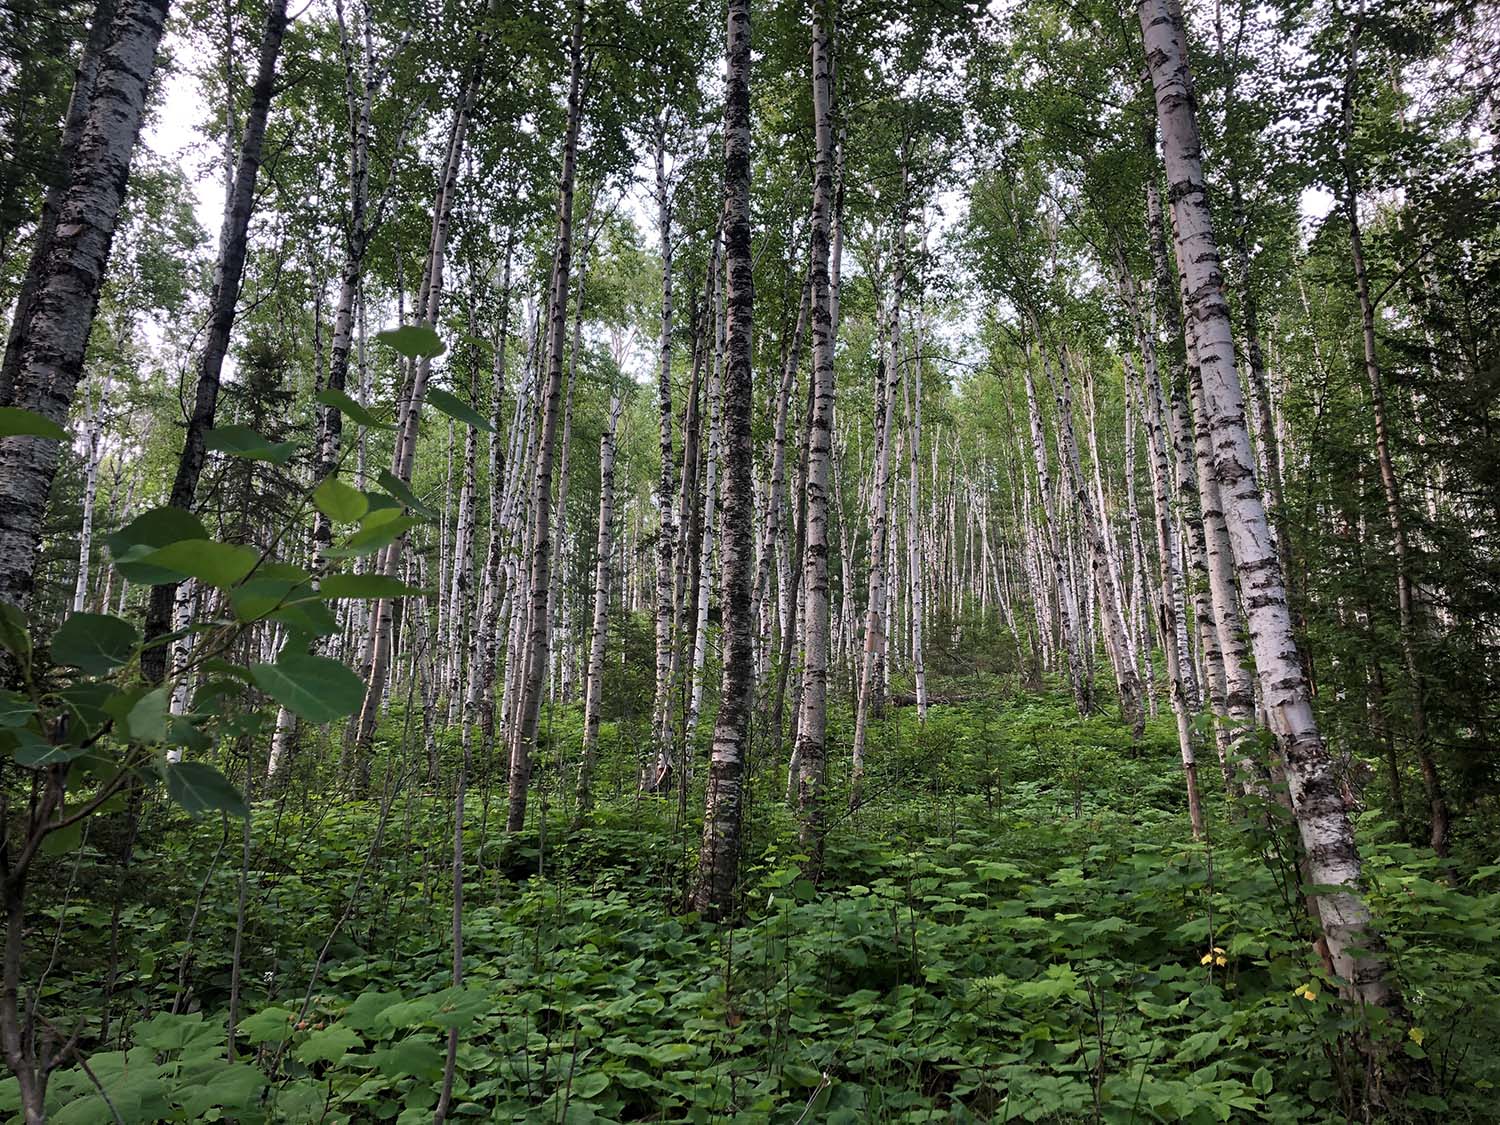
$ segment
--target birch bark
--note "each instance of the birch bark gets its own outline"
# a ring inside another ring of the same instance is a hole
[[[1219,261],[1204,180],[1193,83],[1187,59],[1182,14],[1174,0],[1141,0],[1138,11],[1160,124],[1180,261],[1188,282],[1190,333],[1197,350],[1215,454],[1215,470],[1225,504],[1229,535],[1248,610],[1249,631],[1271,726],[1282,746],[1295,817],[1305,847],[1312,884],[1323,889],[1316,897],[1331,958],[1349,993],[1364,1004],[1400,1010],[1400,998],[1386,967],[1381,938],[1360,889],[1361,865],[1352,830],[1313,711],[1295,640],[1284,587],[1254,469]]]
[[[621,395],[616,391],[611,400],[607,423],[600,442],[600,505],[596,544],[596,567],[593,597],[593,614],[584,699],[584,734],[576,795],[579,817],[586,815],[593,807],[593,777],[597,761],[612,568],[614,509],[614,482],[616,451],[616,431],[622,405]]]
[[[813,5],[811,57],[815,153],[811,247],[812,296],[811,300],[812,354],[811,409],[807,425],[803,573],[803,667],[796,750],[796,783],[801,847],[810,856],[806,870],[814,880],[820,872],[824,829],[823,791],[826,781],[826,739],[830,617],[829,594],[829,479],[835,399],[834,368],[835,328],[833,305],[835,289],[830,278],[830,230],[834,199],[833,103],[831,6],[823,0]]]
[[[723,675],[708,777],[703,834],[693,906],[711,920],[731,916],[738,875],[744,775],[754,683],[753,650],[754,623],[750,615],[753,571],[752,394],[751,339],[753,304],[753,271],[749,190],[751,165],[750,93],[751,49],[750,0],[728,0],[727,73],[724,118],[724,237],[726,268],[726,359],[722,397],[722,435],[725,472],[721,545],[721,600],[723,628]]]
[[[552,551],[550,519],[553,458],[561,405],[568,280],[570,275],[573,199],[582,104],[581,99],[584,5],[581,0],[575,6],[571,38],[567,123],[559,188],[558,230],[552,276],[549,321],[548,372],[532,502],[534,526],[530,565],[526,645],[521,693],[511,747],[506,831],[516,833],[524,827],[533,751],[539,719],[548,654],[549,595]]]
[[[64,426],[81,375],[84,355],[139,132],[144,105],[167,12],[168,0],[122,0],[99,62],[99,69],[59,204],[56,229],[39,270],[26,333],[19,346],[9,405],[34,411]],[[27,436],[0,438],[0,600],[24,607],[31,595],[42,521],[60,452],[56,442]],[[24,1056],[17,1054],[12,1066],[25,1066]]]

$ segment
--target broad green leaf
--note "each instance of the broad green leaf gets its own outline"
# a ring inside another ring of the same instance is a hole
[[[12,407],[0,408],[0,437],[19,436],[31,436],[60,441],[67,440],[68,435],[62,427],[39,413],[27,409]]]
[[[234,588],[230,594],[230,601],[237,620],[244,622],[257,621],[278,609],[296,601],[319,596],[313,591],[309,577],[294,579],[269,577],[258,571],[255,575]]]
[[[364,1042],[359,1034],[347,1027],[336,1023],[324,1029],[315,1031],[297,1047],[294,1053],[298,1060],[305,1063],[324,1062],[335,1062],[353,1048]]]
[[[24,663],[29,663],[32,647],[27,623],[24,615],[20,609],[8,602],[0,601],[0,644]]]
[[[253,1045],[268,1042],[280,1043],[291,1037],[293,1029],[294,1013],[284,1008],[272,1006],[264,1009],[240,1021],[236,1027],[237,1034],[243,1034]]]
[[[290,630],[307,638],[327,636],[338,632],[339,627],[337,619],[325,603],[314,600],[303,600],[288,604],[268,614],[266,618],[286,624]]]
[[[574,1098],[586,1101],[596,1098],[608,1088],[611,1080],[609,1076],[599,1071],[590,1071],[575,1078],[571,1085],[571,1092]]]
[[[141,584],[163,584],[180,580],[180,573],[142,562],[155,549],[185,540],[207,540],[207,534],[202,525],[191,513],[168,506],[147,511],[126,526],[104,538],[117,570],[130,581]]]
[[[304,720],[315,723],[329,722],[352,714],[364,701],[365,685],[356,674],[337,661],[304,653],[284,652],[274,664],[263,663],[252,666],[251,675],[261,690]]]
[[[343,391],[328,388],[316,394],[316,401],[337,410],[346,417],[357,424],[369,427],[384,429],[394,428],[391,424],[382,420]]]
[[[400,992],[367,991],[362,993],[351,1002],[341,1018],[341,1022],[361,1031],[384,1026],[380,1018],[387,1009],[403,1001]]]
[[[370,490],[366,491],[365,495],[369,503],[369,510],[370,514],[383,510],[395,509],[398,513],[406,507],[400,500],[383,492]],[[361,522],[366,522],[369,518],[368,514]]]
[[[373,1052],[370,1057],[379,1072],[391,1077],[406,1076],[417,1078],[435,1078],[442,1072],[443,1056],[436,1046],[423,1038],[413,1036]]]
[[[44,837],[41,847],[42,854],[53,856],[65,854],[72,851],[81,844],[85,820],[79,820],[64,828],[51,831]]]
[[[205,431],[204,440],[206,449],[242,459],[264,461],[279,465],[284,464],[296,452],[296,442],[271,443],[251,428],[240,425],[229,425]]]
[[[191,702],[191,707],[194,713],[216,713],[225,699],[237,698],[243,691],[244,684],[240,681],[230,678],[213,678],[205,681],[197,688]]]
[[[490,421],[454,395],[440,388],[430,387],[427,392],[427,401],[445,415],[479,430],[494,433],[494,428]]]
[[[260,554],[253,548],[207,540],[190,539],[164,546],[143,557],[142,561],[149,565],[173,572],[180,576],[190,576],[208,585],[223,588],[232,586],[244,580],[254,569],[260,560]]]
[[[117,700],[123,695],[131,695],[107,680],[80,680],[66,686],[56,694],[68,713],[67,741],[80,745],[97,733],[111,720],[119,717]]]
[[[222,1025],[205,1022],[201,1012],[178,1014],[159,1012],[148,1021],[138,1024],[134,1030],[135,1043],[160,1051],[187,1050],[201,1043],[217,1039],[223,1033]]]
[[[1273,1077],[1268,1067],[1262,1066],[1253,1073],[1251,1084],[1256,1093],[1262,1096],[1270,1094],[1273,1088]]]
[[[371,554],[398,539],[421,521],[411,517],[399,517],[364,529],[350,536],[340,546],[324,550],[326,555],[339,558],[358,557]]]
[[[17,743],[13,756],[18,765],[27,768],[38,768],[67,763],[87,752],[83,747],[68,745],[53,745],[32,730],[22,727],[11,732]]]
[[[318,486],[313,495],[314,505],[334,523],[355,523],[369,511],[369,500],[363,493],[335,477],[328,477]]]
[[[403,507],[398,504],[391,504],[372,508],[366,516],[359,521],[361,529],[367,531],[391,522],[401,517],[404,511]]]
[[[372,1026],[389,1030],[398,1030],[416,1028],[424,1025],[437,1014],[439,1003],[435,995],[429,994],[401,1000],[385,1008]]]
[[[36,712],[36,705],[29,700],[11,691],[0,690],[0,729],[9,729],[24,726]]]
[[[377,480],[381,487],[407,507],[422,514],[431,514],[430,510],[421,502],[407,484],[386,469],[381,469],[377,476]]]
[[[467,1026],[480,1016],[492,1010],[495,1004],[490,996],[480,989],[451,986],[433,995],[436,1004],[434,1013],[426,1021],[439,1028],[448,1029]]]
[[[216,768],[200,762],[184,761],[164,767],[169,795],[191,815],[196,816],[209,811],[221,811],[240,818],[248,816],[249,808],[240,792]]]
[[[209,1109],[217,1107],[233,1111],[243,1111],[253,1108],[256,1096],[268,1082],[258,1067],[246,1063],[234,1062],[215,1067],[206,1082],[189,1092],[181,1091],[177,1095],[187,1120],[205,1120]]]
[[[140,640],[140,634],[133,624],[115,616],[89,613],[74,613],[66,619],[51,639],[51,654],[55,661],[78,668],[89,675],[103,675],[128,662]]]
[[[380,331],[376,335],[376,340],[408,358],[433,358],[443,353],[446,347],[434,329],[427,324],[417,323]]]
[[[214,740],[206,734],[193,722],[185,716],[176,715],[168,717],[166,741],[171,745],[180,747],[198,753],[203,753],[213,748]]]
[[[154,744],[162,741],[166,738],[169,696],[167,685],[163,685],[144,694],[132,707],[127,718],[128,733],[134,741],[146,744]]]
[[[429,594],[430,590],[410,586],[392,577],[374,574],[337,574],[323,579],[320,584],[320,595],[329,598],[392,598],[410,596],[423,596]]]

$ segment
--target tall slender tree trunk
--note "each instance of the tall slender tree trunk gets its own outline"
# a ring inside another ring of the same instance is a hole
[[[580,817],[588,813],[593,807],[593,775],[597,763],[604,667],[613,565],[614,483],[616,451],[616,431],[623,401],[617,391],[611,399],[608,418],[600,445],[600,505],[596,544],[596,569],[594,585],[591,636],[584,695],[584,733],[577,789],[577,804]]]
[[[1147,449],[1155,516],[1154,524],[1161,595],[1158,604],[1164,658],[1189,803],[1190,820],[1196,838],[1202,836],[1204,827],[1196,763],[1196,749],[1191,723],[1197,701],[1189,693],[1190,656],[1183,627],[1186,611],[1180,544],[1173,509],[1169,444],[1155,342],[1141,311],[1135,282],[1120,246],[1115,245],[1119,287],[1141,351],[1143,370],[1138,372],[1126,358],[1127,393],[1138,400],[1147,435]]]
[[[828,0],[813,4],[811,57],[815,152],[811,246],[812,376],[806,442],[805,515],[803,521],[803,666],[796,749],[796,785],[801,847],[809,857],[807,872],[815,880],[821,872],[827,763],[826,740],[830,618],[829,589],[829,489],[835,397],[834,362],[835,335],[834,288],[830,275],[830,226],[834,208],[833,77],[832,10]]]
[[[693,601],[694,610],[692,658],[689,676],[691,682],[684,728],[685,749],[684,770],[689,769],[703,700],[705,671],[708,643],[709,608],[717,512],[718,470],[723,457],[723,416],[722,381],[719,358],[716,357],[710,373],[707,395],[708,408],[707,415],[708,442],[704,481],[703,522],[696,573],[697,585]],[[725,339],[727,352],[727,324]]]
[[[1037,476],[1042,518],[1040,549],[1050,561],[1051,579],[1057,595],[1056,608],[1072,693],[1080,713],[1087,714],[1094,710],[1088,670],[1085,665],[1087,654],[1081,638],[1082,628],[1080,609],[1062,550],[1058,512],[1054,499],[1043,423],[1028,354],[1027,362],[1022,365],[1034,461]]]
[[[772,463],[768,481],[763,535],[765,546],[758,566],[753,596],[753,612],[762,636],[762,644],[768,658],[770,645],[767,634],[775,632],[778,642],[785,631],[791,610],[791,552],[784,540],[790,528],[783,527],[783,516],[789,508],[786,485],[786,447],[788,418],[810,314],[812,281],[810,267],[802,288],[797,319],[784,361],[775,403]],[[776,561],[776,600],[772,606],[770,595],[770,575],[773,555]],[[790,657],[783,649],[781,656],[783,663]]]
[[[482,76],[482,68],[477,62],[472,68],[455,110],[434,210],[427,260],[416,306],[421,324],[436,327],[443,291],[446,256],[452,212],[473,101]],[[386,693],[395,640],[396,604],[385,598],[374,604],[366,650],[369,657],[365,700],[354,724],[348,779],[357,793],[367,784],[376,725]],[[430,357],[417,358],[399,410],[391,474],[404,484],[410,484],[420,426],[421,412],[431,371]],[[375,572],[395,577],[406,545],[403,537],[376,555]]]
[[[1179,646],[1185,696],[1191,710],[1197,710],[1209,686],[1206,670],[1218,664],[1217,636],[1208,595],[1208,576],[1205,540],[1191,426],[1186,403],[1185,338],[1178,287],[1172,284],[1166,245],[1165,221],[1157,177],[1151,174],[1146,181],[1147,232],[1152,271],[1151,290],[1159,319],[1166,327],[1166,364],[1158,363],[1158,371],[1170,397],[1170,409],[1164,412],[1176,485],[1175,513],[1181,530],[1179,536],[1193,580],[1190,593],[1193,608],[1191,624],[1185,612],[1179,620]],[[1152,168],[1156,161],[1156,128],[1153,120],[1147,127],[1145,148]],[[1193,633],[1199,638],[1203,670],[1194,662]]]
[[[920,532],[919,477],[922,417],[922,324],[919,316],[911,379],[902,382],[907,434],[907,588],[910,600],[910,652],[919,723],[925,723],[928,705],[928,691],[924,657],[924,620],[925,610]]]
[[[450,644],[437,655],[446,668],[447,723],[452,724],[459,715],[464,697],[463,688],[464,656],[467,650],[466,624],[473,572],[473,549],[477,519],[477,477],[478,431],[475,426],[465,426],[463,456],[461,465],[458,509],[454,524],[453,550],[447,594],[448,606],[447,614]],[[476,354],[470,359],[469,390],[471,405],[478,406],[479,360]],[[471,307],[469,334],[477,337],[478,327]]]
[[[673,278],[672,205],[666,170],[666,121],[660,123],[655,154],[657,207],[662,268],[662,306],[659,338],[658,401],[660,428],[660,460],[657,495],[659,521],[655,619],[656,673],[653,721],[655,764],[643,783],[652,791],[660,791],[669,783],[672,765],[673,744],[671,720],[674,650],[678,642],[674,629],[677,612],[676,579],[674,563],[678,533],[673,474],[672,369]]]
[[[72,604],[73,612],[83,612],[87,604],[91,566],[93,531],[105,419],[113,378],[107,371],[102,377],[102,384],[87,421],[84,488],[81,505],[82,511],[82,522],[79,534],[78,567]]]
[[[721,429],[725,476],[722,501],[721,572],[723,675],[708,777],[703,834],[693,906],[710,919],[732,916],[738,875],[745,767],[754,686],[752,596],[754,517],[752,469],[752,386],[751,343],[753,296],[750,201],[751,143],[750,110],[751,33],[750,0],[728,0],[726,100],[724,114],[724,235],[726,270],[726,359],[721,402],[723,415]]]
[[[1351,24],[1348,47],[1348,67],[1342,93],[1343,165],[1344,208],[1348,224],[1356,291],[1360,307],[1364,368],[1370,389],[1376,452],[1394,550],[1399,630],[1404,669],[1409,682],[1413,743],[1428,800],[1430,816],[1430,845],[1438,856],[1448,855],[1450,822],[1447,800],[1432,752],[1425,706],[1426,684],[1418,652],[1420,625],[1416,613],[1410,542],[1399,481],[1393,461],[1383,380],[1376,343],[1375,302],[1371,294],[1358,208],[1359,194],[1358,171],[1353,151],[1355,85],[1358,77],[1358,53],[1363,24],[1363,5]]]
[[[223,363],[228,350],[248,249],[248,237],[271,102],[275,91],[276,68],[287,23],[286,0],[269,0],[249,110],[245,122],[221,231],[204,346],[198,358],[198,377],[190,416],[169,500],[171,506],[188,511],[193,507],[206,456],[206,435],[214,426]],[[169,625],[176,584],[153,586],[144,625],[147,641],[165,634]],[[166,645],[147,645],[141,656],[142,674],[150,682],[159,682],[163,677]]]
[[[1284,588],[1253,466],[1228,312],[1204,180],[1193,83],[1187,59],[1182,13],[1175,0],[1141,0],[1138,11],[1161,129],[1179,261],[1187,280],[1189,324],[1200,367],[1220,489],[1237,569],[1249,611],[1248,624],[1259,677],[1273,731],[1282,747],[1295,818],[1306,850],[1311,884],[1324,889],[1317,896],[1327,948],[1348,993],[1363,1003],[1400,1011],[1400,998],[1386,966],[1381,939],[1361,892],[1361,862],[1333,769],[1318,728],[1298,653]]]
[[[1106,640],[1115,657],[1116,676],[1122,711],[1135,739],[1140,740],[1144,734],[1144,713],[1141,684],[1133,659],[1118,583],[1112,574],[1111,549],[1103,513],[1097,510],[1082,468],[1080,452],[1073,421],[1072,384],[1066,351],[1058,353],[1058,378],[1053,387],[1057,406],[1060,443],[1065,461],[1065,478],[1071,481],[1074,501],[1082,517],[1082,529],[1089,542],[1093,579],[1098,591]],[[1050,364],[1043,348],[1043,366],[1051,382]]]
[[[569,54],[570,70],[567,104],[567,122],[559,187],[558,229],[551,282],[547,356],[548,372],[532,500],[533,520],[524,660],[519,700],[511,743],[507,831],[515,833],[524,827],[532,760],[548,661],[548,631],[550,575],[552,563],[551,498],[554,453],[561,407],[568,285],[571,269],[572,212],[580,123],[584,4],[579,0],[575,6]]]
[[[34,411],[64,426],[74,397],[138,137],[146,97],[169,0],[121,0],[109,40],[100,57],[97,76],[57,210],[57,222],[44,258],[38,265],[25,331],[19,342],[9,405]],[[60,456],[58,442],[26,436],[0,438],[0,600],[24,607],[31,597],[44,512]],[[24,1053],[11,1058],[11,1045],[4,1050],[13,1067],[27,1067]],[[23,1103],[29,1088],[22,1084]]]
[[[899,308],[901,297],[901,266],[897,264],[889,317],[890,351],[882,347],[882,356],[877,370],[879,414],[876,420],[873,478],[870,503],[871,531],[865,630],[856,707],[855,729],[851,755],[850,808],[857,808],[862,800],[868,727],[874,699],[882,689],[879,680],[879,663],[887,636],[887,557],[891,507],[889,495],[896,395],[899,381]],[[897,240],[904,243],[904,235]]]

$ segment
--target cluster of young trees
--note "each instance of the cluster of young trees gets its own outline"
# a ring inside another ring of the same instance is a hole
[[[1446,857],[1494,790],[1486,747],[1494,720],[1497,278],[1495,13],[1463,3],[1085,4],[943,5],[576,0],[563,4],[334,0],[289,13],[286,1],[98,0],[6,8],[1,113],[15,154],[0,183],[0,288],[10,316],[0,397],[0,578],[7,663],[1,874],[7,920],[0,1042],[35,1117],[55,1048],[22,1004],[27,875],[45,845],[93,814],[134,817],[151,778],[191,808],[239,809],[267,786],[301,785],[359,798],[377,786],[388,727],[420,723],[430,776],[454,792],[454,971],[461,978],[464,801],[474,779],[505,779],[507,832],[522,833],[538,785],[590,813],[604,752],[618,755],[642,791],[703,803],[694,909],[732,919],[749,786],[792,803],[813,880],[834,804],[867,801],[873,731],[889,705],[930,706],[929,657],[960,660],[969,637],[995,628],[1022,682],[1060,676],[1082,712],[1117,706],[1136,736],[1163,705],[1174,715],[1193,833],[1209,818],[1198,757],[1209,745],[1234,799],[1283,804],[1293,818],[1321,952],[1358,1002],[1399,1016],[1402,1004],[1364,897],[1350,810],[1372,800]],[[203,249],[188,177],[141,140],[164,85],[192,79],[201,97],[204,172],[225,184],[216,250]],[[549,740],[543,714],[578,704],[581,746]],[[601,743],[605,715],[639,718],[640,743]]]

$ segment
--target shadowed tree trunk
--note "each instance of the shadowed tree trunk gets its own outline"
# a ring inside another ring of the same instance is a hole
[[[622,405],[621,395],[616,391],[611,400],[607,424],[600,442],[600,504],[596,546],[596,565],[591,636],[584,695],[584,733],[577,789],[578,812],[581,817],[593,808],[592,780],[597,759],[613,559],[614,531],[614,490],[616,447],[616,430]]]
[[[1353,21],[1349,34],[1348,69],[1343,88],[1342,104],[1344,197],[1342,201],[1348,223],[1356,291],[1361,312],[1361,332],[1365,373],[1370,387],[1376,453],[1394,549],[1399,631],[1403,663],[1411,691],[1410,705],[1413,744],[1427,796],[1430,815],[1430,845],[1438,856],[1447,856],[1450,827],[1448,804],[1431,750],[1426,713],[1426,683],[1417,651],[1419,623],[1416,616],[1410,545],[1399,480],[1393,462],[1383,380],[1376,346],[1375,325],[1375,303],[1371,293],[1358,208],[1359,194],[1358,172],[1352,150],[1354,122],[1354,89],[1358,74],[1358,51],[1363,19],[1362,14]]]
[[[751,608],[754,532],[751,339],[753,304],[753,264],[751,254],[750,177],[751,145],[750,110],[751,31],[750,0],[728,0],[726,96],[724,114],[724,237],[726,272],[726,358],[721,397],[721,435],[724,470],[720,548],[723,675],[708,776],[703,834],[693,906],[710,920],[731,916],[738,876],[745,765],[754,686],[753,645],[754,624]]]
[[[168,0],[122,0],[103,54],[58,207],[56,229],[38,269],[27,325],[18,349],[9,405],[36,412],[64,426],[74,397],[138,137],[146,95],[167,12]],[[44,512],[60,455],[58,442],[27,436],[0,438],[0,600],[23,606],[30,598]]]
[[[254,83],[221,231],[204,345],[197,362],[198,377],[190,416],[169,499],[170,506],[191,511],[206,458],[206,435],[214,426],[223,363],[228,351],[248,249],[249,224],[253,213],[266,127],[275,86],[276,67],[287,24],[286,0],[269,0]],[[161,636],[169,629],[176,583],[153,586],[144,628],[147,640]],[[163,678],[168,645],[147,645],[141,656],[142,675],[153,683]]]
[[[27,322],[56,228],[66,180],[61,180],[49,186],[44,197],[41,214],[34,234],[26,272],[17,292],[0,373],[0,406],[11,406],[22,343],[27,333]],[[109,42],[118,0],[97,0],[86,41],[76,70],[59,150],[60,162],[65,169],[72,166],[89,110],[102,55]]]
[[[530,547],[530,568],[524,649],[516,656],[524,662],[511,745],[506,831],[519,832],[524,826],[533,752],[539,720],[548,656],[549,594],[552,559],[551,514],[553,463],[561,410],[568,285],[570,275],[573,201],[581,111],[581,77],[584,6],[581,0],[575,6],[571,38],[567,118],[559,186],[558,232],[551,280],[547,354],[548,370],[532,500],[533,537]]]

